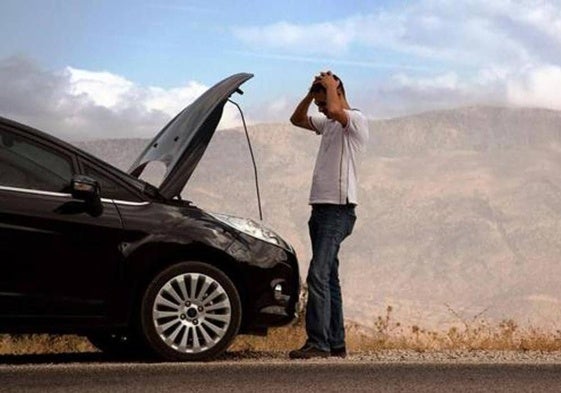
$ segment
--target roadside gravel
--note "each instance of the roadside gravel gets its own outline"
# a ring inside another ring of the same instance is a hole
[[[333,357],[322,359],[313,359],[314,362],[350,362],[401,363],[430,363],[495,364],[561,364],[561,351],[548,352],[540,351],[512,351],[478,350],[427,351],[421,352],[410,350],[385,350],[372,352],[352,352],[344,359]],[[288,352],[232,351],[223,355],[216,361],[252,361],[275,362],[288,360]],[[307,362],[310,360],[290,360],[290,362]]]

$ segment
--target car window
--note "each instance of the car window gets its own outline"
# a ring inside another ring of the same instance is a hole
[[[19,135],[0,129],[0,185],[14,187],[47,191],[68,192],[73,172],[72,161],[69,157],[50,148],[39,144]]]
[[[131,192],[126,189],[126,188],[102,173],[98,170],[89,165],[84,163],[84,174],[98,181],[100,185],[101,191],[101,195],[103,198],[123,200],[124,201],[140,201],[140,198],[135,195]]]

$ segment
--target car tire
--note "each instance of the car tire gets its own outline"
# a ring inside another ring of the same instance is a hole
[[[173,361],[200,361],[210,359],[225,351],[237,334],[241,323],[241,300],[235,286],[224,272],[206,263],[190,261],[176,264],[159,273],[148,285],[142,298],[140,312],[142,333],[149,347],[162,359]]]

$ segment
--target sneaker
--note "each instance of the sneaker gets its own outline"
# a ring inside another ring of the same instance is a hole
[[[305,344],[302,348],[295,350],[289,352],[289,358],[294,359],[300,359],[321,358],[326,358],[330,356],[330,352],[321,350],[307,344]]]
[[[343,347],[337,348],[332,348],[330,354],[330,356],[335,357],[346,358],[347,355],[346,348],[344,345]]]

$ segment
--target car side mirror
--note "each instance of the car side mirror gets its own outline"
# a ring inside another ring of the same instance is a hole
[[[93,216],[100,216],[104,208],[101,202],[101,195],[99,182],[96,180],[87,176],[81,175],[76,175],[72,177],[71,186],[71,194],[73,198],[82,200],[86,203],[89,213]]]

